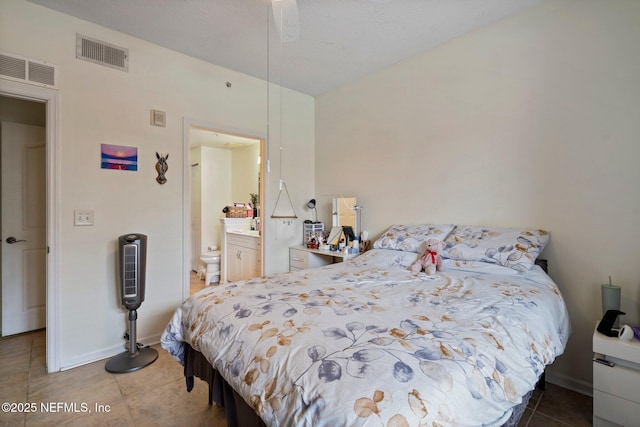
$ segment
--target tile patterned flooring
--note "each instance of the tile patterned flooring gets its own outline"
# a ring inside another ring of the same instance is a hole
[[[208,405],[208,389],[205,382],[197,381],[192,393],[187,393],[181,367],[171,356],[158,345],[151,346],[159,352],[159,358],[150,365],[138,371],[122,374],[112,374],[105,370],[106,359],[65,371],[49,374],[45,370],[45,334],[43,330],[0,339],[0,402],[36,403],[36,412],[8,413],[0,412],[0,426],[47,426],[54,425],[77,426],[227,426],[222,408]],[[60,412],[43,411],[41,407],[43,403]],[[66,404],[69,410],[65,411],[63,406],[57,407],[58,402]]]
[[[592,426],[592,398],[558,386],[547,382],[545,391],[543,392],[536,390],[530,400],[527,408],[517,427],[564,427],[571,426],[575,427]]]
[[[39,330],[0,339],[0,402],[7,402],[36,404],[36,412],[7,413],[0,411],[0,426],[46,426],[53,425],[78,426],[215,426],[226,427],[223,409],[214,405],[209,407],[207,384],[197,379],[192,393],[187,393],[181,366],[157,345],[151,346],[158,351],[159,357],[154,363],[138,371],[122,374],[112,374],[105,370],[106,359],[62,372],[47,374],[45,366],[45,330]],[[559,426],[590,426],[592,422],[592,399],[588,397],[548,383],[545,392],[536,391],[530,400],[529,405],[520,422],[518,427]],[[192,283],[192,292],[202,287],[204,283],[196,279]],[[42,410],[42,404],[50,404],[48,413]]]

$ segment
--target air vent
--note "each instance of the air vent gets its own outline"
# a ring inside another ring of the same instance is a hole
[[[123,71],[128,72],[128,49],[123,48],[101,41],[84,36],[80,34],[76,34],[76,58],[88,61]]]
[[[11,80],[46,87],[57,88],[57,67],[50,65],[45,62],[32,59],[4,52],[0,52],[0,77]]]

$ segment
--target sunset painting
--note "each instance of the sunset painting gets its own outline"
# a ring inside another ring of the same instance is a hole
[[[131,147],[106,144],[101,144],[101,168],[106,169],[137,171],[137,147]]]

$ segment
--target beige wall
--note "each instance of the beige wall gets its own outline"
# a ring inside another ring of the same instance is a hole
[[[259,193],[258,185],[258,181],[260,166],[257,161],[260,154],[260,142],[254,144],[232,150],[232,167],[233,173],[231,185],[232,187],[232,199],[228,202],[251,202],[250,193]]]
[[[445,222],[510,226],[538,226],[552,231],[550,244],[542,255],[550,261],[550,273],[564,294],[571,317],[573,332],[566,353],[549,369],[553,381],[588,391],[591,381],[591,338],[596,321],[601,317],[600,286],[610,274],[623,289],[622,309],[628,323],[639,324],[640,268],[638,261],[640,234],[640,101],[640,2],[631,0],[553,0],[342,88],[320,96],[316,101],[316,191],[326,197],[336,194],[355,196],[363,207],[363,222],[374,238],[393,223]]]
[[[148,235],[146,299],[139,311],[138,332],[141,341],[157,340],[183,296],[183,281],[188,265],[183,265],[183,246],[188,241],[183,232],[183,169],[186,165],[183,142],[183,119],[214,123],[253,135],[270,135],[269,155],[273,172],[268,178],[270,195],[277,196],[279,161],[281,136],[301,144],[287,150],[299,159],[296,164],[281,168],[288,178],[294,202],[301,206],[313,191],[313,180],[304,179],[308,171],[313,171],[314,117],[314,99],[308,96],[271,85],[271,131],[267,130],[267,82],[206,63],[93,24],[20,0],[0,0],[0,50],[47,62],[59,67],[60,221],[58,233],[59,245],[59,331],[60,364],[62,368],[80,364],[123,351],[122,335],[128,323],[117,293],[115,252],[118,235],[137,231]],[[75,59],[76,32],[129,49],[129,73]],[[136,173],[100,170],[100,143],[138,147],[139,169]],[[279,231],[280,224],[269,224],[266,235],[274,236],[264,243],[269,254],[267,272],[286,271],[288,267],[288,245],[298,242],[301,230],[290,236]],[[155,151],[170,154],[166,185],[159,185],[155,180]],[[74,209],[90,209],[95,211],[95,225],[91,227],[73,227]],[[151,108],[167,111],[167,128],[151,127],[148,122]],[[280,120],[280,110],[293,120]],[[227,80],[233,83],[232,89],[226,86]]]
[[[45,104],[21,99],[3,96],[0,96],[0,121],[6,121],[37,126],[45,126],[46,122],[46,115]]]
[[[221,247],[221,235],[222,227],[219,219],[224,216],[222,209],[233,199],[232,194],[233,169],[232,164],[233,153],[229,150],[209,147],[199,147],[200,152],[201,190],[201,202],[200,211],[202,228],[200,253],[206,251],[209,246],[216,246]]]

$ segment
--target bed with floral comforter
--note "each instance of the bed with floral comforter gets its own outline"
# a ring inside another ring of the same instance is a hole
[[[417,252],[393,250],[380,246],[350,261],[324,267],[211,286],[195,294],[177,309],[162,337],[162,347],[183,364],[184,342],[203,354],[209,362],[269,426],[471,426],[504,424],[523,397],[533,388],[544,368],[563,352],[570,330],[565,304],[556,284],[537,265],[524,272],[496,264],[446,259],[444,271],[431,275],[410,272],[407,267],[419,256]]]

